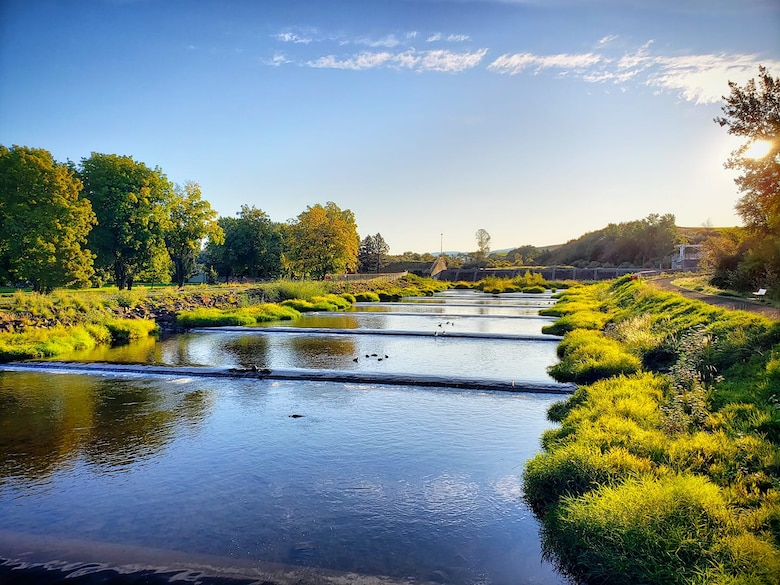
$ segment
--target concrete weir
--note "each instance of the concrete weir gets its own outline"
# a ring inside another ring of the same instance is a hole
[[[147,376],[236,378],[266,380],[300,380],[365,384],[434,387],[491,391],[566,394],[572,393],[576,387],[572,384],[550,383],[521,380],[501,380],[485,378],[451,377],[417,374],[402,374],[341,371],[343,370],[288,369],[220,368],[196,366],[165,366],[147,365],[48,361],[44,362],[13,362],[0,365],[0,371],[32,371],[111,375],[132,375]]]
[[[258,327],[225,326],[221,327],[197,328],[190,329],[191,332],[204,333],[235,332],[254,334],[272,334],[276,333],[295,334],[342,335],[378,335],[424,337],[444,337],[451,338],[531,341],[552,342],[559,343],[563,337],[551,335],[528,335],[504,333],[463,332],[439,329],[435,331],[418,331],[360,328],[348,329],[302,327]]]

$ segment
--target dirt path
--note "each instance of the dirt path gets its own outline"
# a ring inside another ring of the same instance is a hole
[[[731,297],[727,297],[712,295],[708,295],[698,292],[682,288],[673,284],[672,281],[675,277],[663,277],[647,281],[652,285],[662,290],[674,292],[682,295],[688,298],[702,301],[709,304],[733,310],[742,310],[762,315],[771,319],[780,320],[780,310],[767,304],[756,301]]]

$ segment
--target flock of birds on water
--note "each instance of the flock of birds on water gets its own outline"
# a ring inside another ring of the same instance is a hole
[[[230,368],[230,371],[245,373],[243,372],[252,372],[264,375],[268,375],[272,373],[271,369],[266,367],[260,368],[256,365],[252,365],[246,368]],[[448,327],[454,327],[455,322],[447,320],[449,321],[439,322],[437,328],[434,332],[434,336],[445,335]],[[373,353],[369,354],[365,354],[365,359],[370,359],[374,358],[378,361],[382,361],[390,357],[386,354],[382,354]],[[301,418],[305,415],[295,413],[290,415],[289,418]],[[357,364],[360,360],[360,355],[351,360]]]

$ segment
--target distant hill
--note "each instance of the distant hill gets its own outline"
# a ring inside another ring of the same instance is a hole
[[[579,267],[594,266],[623,267],[668,267],[677,242],[700,243],[725,228],[702,228],[676,227],[673,214],[658,215],[653,213],[644,219],[608,225],[602,229],[587,233],[560,246],[548,248],[536,258],[538,264],[570,265]]]

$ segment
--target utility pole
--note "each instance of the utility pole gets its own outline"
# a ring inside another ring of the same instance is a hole
[[[440,256],[443,256],[443,233],[441,233],[440,236]]]

